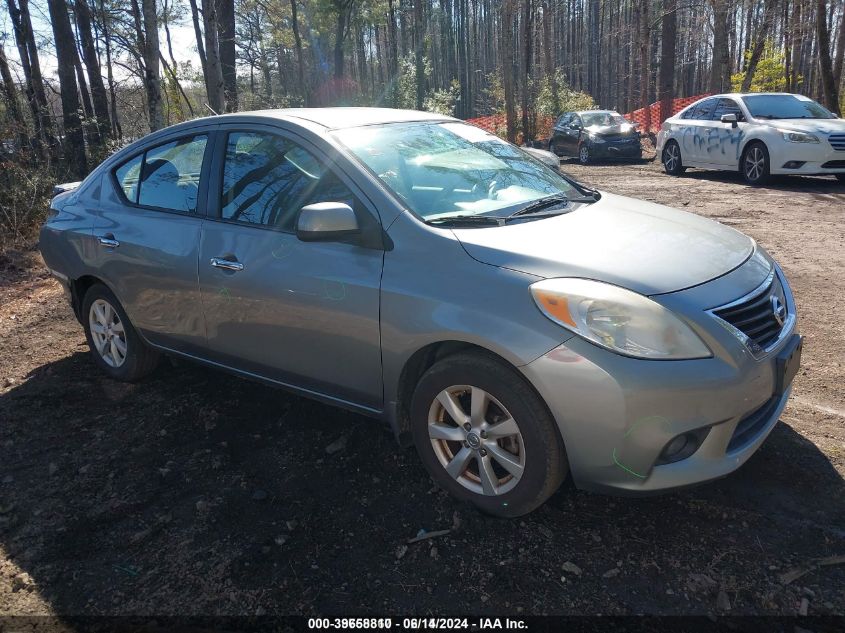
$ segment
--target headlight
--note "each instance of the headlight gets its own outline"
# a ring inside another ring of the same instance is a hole
[[[540,310],[551,320],[594,343],[617,353],[638,358],[651,359],[689,359],[710,357],[712,353],[702,340],[682,321],[670,311],[654,301],[642,295],[610,284],[577,278],[557,278],[535,282],[530,288],[532,296]]]
[[[819,137],[809,133],[785,130],[780,130],[785,141],[799,143],[819,143]]]
[[[590,141],[597,144],[601,144],[606,142],[605,139],[600,136],[593,133],[589,133],[589,137]]]

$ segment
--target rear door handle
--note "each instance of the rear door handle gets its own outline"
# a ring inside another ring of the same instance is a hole
[[[210,259],[211,266],[227,270],[234,271],[241,271],[244,269],[244,265],[242,263],[222,258],[215,257]]]
[[[100,245],[110,248],[116,248],[120,246],[120,242],[114,238],[113,234],[108,234],[98,237],[97,239]]]

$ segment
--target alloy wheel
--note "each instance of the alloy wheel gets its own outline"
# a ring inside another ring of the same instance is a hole
[[[103,299],[98,299],[91,304],[89,312],[89,326],[93,342],[97,351],[105,363],[112,367],[120,367],[125,362],[128,348],[125,329],[117,312],[110,303]]]
[[[428,414],[428,434],[437,459],[448,474],[459,483],[470,491],[487,496],[501,495],[513,489],[519,482],[524,472],[526,463],[525,446],[518,424],[503,405],[489,393],[477,387],[465,385],[453,385],[441,391],[432,403]]]
[[[589,149],[586,145],[582,145],[579,150],[579,159],[582,164],[587,164],[590,158],[589,153]]]
[[[680,153],[679,148],[675,143],[671,143],[666,147],[664,155],[664,165],[667,172],[672,172],[680,165]]]
[[[745,160],[745,172],[747,179],[753,182],[759,180],[764,173],[765,163],[765,156],[762,149],[758,146],[754,146],[747,152]]]

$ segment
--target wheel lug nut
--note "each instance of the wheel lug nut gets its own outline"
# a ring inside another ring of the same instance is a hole
[[[470,423],[465,423],[463,426],[464,430],[468,431],[467,432],[471,431],[472,427]]]
[[[487,455],[487,451],[483,448],[479,450],[481,456],[483,457]]]
[[[484,439],[488,438],[487,437],[487,432],[483,430],[480,433],[480,437]]]
[[[463,445],[465,448],[469,448],[469,445],[467,441],[465,440],[463,441]]]

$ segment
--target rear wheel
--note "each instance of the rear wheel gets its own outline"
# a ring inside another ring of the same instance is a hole
[[[662,153],[662,161],[665,172],[670,175],[677,176],[683,174],[686,169],[682,162],[680,147],[675,140],[671,140],[666,143]]]
[[[159,354],[142,341],[116,297],[107,287],[101,284],[95,284],[89,288],[84,297],[82,308],[83,321],[88,344],[95,362],[106,374],[115,379],[128,382],[136,381],[154,371],[159,359]]]
[[[485,354],[456,354],[438,362],[425,373],[417,385],[411,404],[412,434],[422,462],[436,483],[456,497],[471,502],[482,511],[499,516],[514,517],[527,513],[539,506],[559,487],[568,470],[565,455],[554,421],[542,401],[521,376],[501,362]]]
[[[770,172],[769,155],[766,146],[760,142],[752,142],[745,150],[741,163],[741,167],[744,178],[748,184],[756,186],[766,184],[770,178]]]

